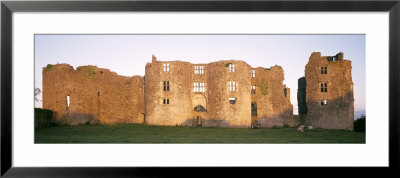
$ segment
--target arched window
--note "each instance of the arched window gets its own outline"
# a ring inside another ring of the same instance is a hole
[[[199,112],[206,112],[206,109],[201,105],[197,105],[196,107],[195,105],[194,111]]]

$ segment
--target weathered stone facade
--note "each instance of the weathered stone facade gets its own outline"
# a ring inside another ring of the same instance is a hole
[[[292,112],[292,106],[290,102],[290,90],[283,84],[284,76],[283,69],[279,66],[274,66],[269,69],[259,67],[253,68],[245,62],[237,60],[228,60],[215,62],[207,64],[195,64],[179,61],[159,61],[153,56],[152,62],[146,65],[145,77],[127,77],[119,76],[113,72],[93,66],[82,66],[74,70],[72,66],[65,64],[50,65],[43,69],[43,107],[55,111],[55,115],[59,120],[69,124],[100,123],[144,123],[152,125],[171,125],[217,127],[236,127],[247,128],[252,126],[261,127],[281,127],[285,125],[292,126],[298,125],[298,121],[294,119]]]
[[[49,65],[43,68],[43,108],[52,110],[59,121],[70,125],[100,123],[104,124],[119,123],[144,123],[152,125],[223,127],[238,127],[242,128],[257,127],[269,128],[274,127],[294,127],[300,124],[312,125],[317,128],[340,129],[352,130],[354,111],[353,86],[351,75],[351,61],[343,60],[343,52],[333,57],[327,56],[321,57],[321,53],[312,53],[305,70],[305,77],[299,79],[298,96],[299,116],[293,116],[293,107],[290,101],[290,89],[283,84],[284,78],[284,72],[281,66],[274,66],[270,68],[252,67],[243,61],[237,60],[226,60],[203,64],[192,64],[188,62],[176,61],[158,61],[154,55],[152,61],[145,66],[145,76],[123,77],[109,70],[90,66],[82,66],[75,69],[67,64]]]
[[[252,107],[257,107],[257,113],[252,113],[252,117],[253,125],[258,126],[269,128],[273,127],[294,126],[298,125],[298,121],[294,119],[293,114],[293,107],[290,101],[290,89],[286,87],[283,83],[284,79],[284,72],[281,66],[274,66],[268,69],[260,67],[253,69],[255,76],[251,78],[252,85],[255,89],[253,89],[252,94]],[[263,91],[264,87],[266,89]]]
[[[146,123],[154,125],[172,125],[218,127],[247,127],[256,126],[263,127],[284,126],[287,121],[284,119],[293,119],[292,108],[289,98],[290,90],[283,85],[283,69],[279,66],[275,66],[270,69],[260,68],[253,68],[245,62],[236,60],[228,60],[215,62],[207,64],[192,64],[187,62],[177,61],[157,61],[153,56],[153,62],[146,65],[145,82],[145,103]],[[266,81],[270,84],[267,87],[269,92],[265,94],[259,92],[262,81]],[[258,103],[256,116],[252,116],[252,107],[254,103]],[[168,83],[168,90],[164,90],[164,83]],[[256,92],[252,93],[252,86],[256,86]],[[164,99],[168,99],[168,103],[164,103]],[[288,91],[285,97],[284,90]],[[170,68],[164,69],[165,65]]]
[[[305,77],[299,79],[298,93],[299,113],[304,120],[305,125],[311,125],[317,128],[336,129],[353,130],[354,112],[354,105],[353,86],[351,70],[351,61],[344,59],[344,53],[339,53],[335,56],[323,56],[318,52],[311,53],[311,55],[305,69]]]
[[[55,112],[55,117],[61,122],[73,125],[91,123],[142,123],[144,115],[144,106],[143,77],[138,76],[128,77],[120,76],[115,73],[107,69],[98,68],[94,66],[82,66],[75,69],[71,66],[67,64],[58,64],[56,65],[49,65],[43,68],[43,108],[51,110]]]

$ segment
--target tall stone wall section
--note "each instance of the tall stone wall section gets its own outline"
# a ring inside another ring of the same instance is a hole
[[[251,97],[250,92],[251,86],[250,75],[245,75],[250,73],[251,67],[243,61],[233,60],[228,60],[226,61],[221,61],[208,64],[208,79],[207,77],[208,85],[208,109],[208,126],[228,127],[226,126],[235,127],[251,127]],[[235,82],[235,91],[230,91],[229,82]],[[235,72],[229,72],[229,65],[235,65]],[[235,104],[230,104],[229,98],[236,98]]]
[[[255,93],[251,95],[252,103],[256,103],[257,109],[257,116],[252,116],[252,122],[254,126],[270,128],[273,127],[278,127],[289,126],[293,127],[299,124],[298,120],[293,117],[293,106],[290,102],[290,89],[286,87],[283,83],[284,79],[284,72],[281,66],[274,66],[268,69],[260,67],[251,70],[255,70],[255,77],[252,77],[251,80],[252,86],[256,86]]]
[[[354,112],[354,105],[353,86],[351,70],[351,61],[343,59],[343,53],[340,53],[335,56],[323,56],[318,52],[311,53],[311,55],[305,69],[306,91],[306,107],[308,111],[305,118],[305,124],[319,128],[353,130]],[[327,83],[327,92],[321,92],[321,83]],[[321,74],[321,67],[326,67],[327,71],[326,74]],[[327,105],[321,104],[323,100],[327,100]]]
[[[192,66],[190,63],[177,61],[162,62],[158,61],[155,61],[146,65],[145,74],[145,113],[146,123],[152,125],[180,125],[187,120],[192,118],[191,111],[191,96],[190,89],[192,88],[191,79],[192,81],[191,71]],[[169,91],[164,91],[164,81],[169,81]],[[169,64],[169,71],[164,71],[164,64]],[[169,100],[169,104],[163,104],[165,98]]]
[[[144,92],[143,77],[138,76],[130,77],[120,76],[108,69],[98,68],[94,66],[82,66],[75,69],[71,66],[67,64],[59,64],[55,65],[49,65],[43,68],[43,108],[53,110],[55,114],[56,119],[60,122],[73,125],[91,123],[91,124],[98,123],[106,124],[117,123],[142,123],[144,115]],[[70,104],[67,107],[67,95],[69,95]]]

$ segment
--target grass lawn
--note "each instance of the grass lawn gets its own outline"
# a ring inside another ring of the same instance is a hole
[[[317,129],[307,130],[303,133],[296,131],[296,128],[257,129],[229,128],[180,127],[160,126],[149,126],[138,124],[118,124],[114,125],[90,125],[68,126],[63,126],[43,128],[35,128],[35,143],[365,143],[365,133],[336,130]]]

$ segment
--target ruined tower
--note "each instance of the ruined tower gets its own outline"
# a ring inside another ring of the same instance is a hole
[[[305,125],[311,125],[317,128],[353,130],[354,112],[354,105],[353,86],[351,69],[352,69],[350,60],[345,60],[343,52],[333,56],[323,56],[318,52],[311,53],[311,55],[305,69],[305,79],[300,78],[299,81],[298,93],[299,113],[301,115],[305,118]],[[302,99],[305,98],[305,105]]]

